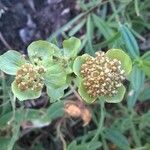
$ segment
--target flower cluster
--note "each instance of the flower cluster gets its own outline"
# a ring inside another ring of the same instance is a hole
[[[27,63],[23,65],[22,65],[18,71],[17,72],[15,80],[17,87],[22,91],[28,90],[29,89],[37,91],[40,91],[42,89],[44,84],[43,79],[41,76],[45,71],[43,67],[34,66],[34,65]]]
[[[85,63],[84,62],[81,66],[81,74],[83,78],[83,83],[85,87],[87,89],[87,93],[92,97],[103,96],[109,95],[107,96],[112,96],[118,92],[118,88],[122,86],[121,82],[125,79],[125,71],[122,69],[120,61],[116,59],[112,59],[106,56],[107,55],[103,52],[100,51],[96,53],[96,57],[95,58],[91,56],[86,58]]]
[[[68,76],[73,72],[71,68],[75,57],[76,57],[81,44],[80,40],[74,37],[72,37],[68,39],[63,41],[63,46],[61,49],[59,48],[54,44],[47,41],[40,40],[32,42],[27,48],[27,50],[28,56],[24,56],[20,53],[14,50],[8,50],[7,52],[2,55],[0,55],[0,70],[8,74],[13,75],[15,76],[15,80],[11,83],[11,89],[15,97],[21,101],[32,99],[40,98],[43,87],[44,86],[45,86],[47,94],[51,99],[51,101],[55,101],[60,99],[64,94],[64,90],[69,87]]]

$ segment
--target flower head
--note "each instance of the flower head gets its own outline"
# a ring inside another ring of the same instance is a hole
[[[27,63],[23,65],[18,69],[15,79],[15,80],[17,87],[22,91],[28,90],[29,89],[33,90],[38,91],[42,90],[44,83],[43,79],[41,75],[45,72],[44,67],[40,67],[32,65],[32,64]]]
[[[121,62],[119,60],[115,59],[111,59],[105,55],[105,53],[100,51],[96,53],[96,57],[87,57],[84,64],[81,65],[81,72],[83,79],[83,83],[85,86],[89,95],[95,97],[100,96],[104,96],[108,95],[111,96],[117,93],[118,92],[117,89],[122,86],[121,82],[125,79],[124,71],[121,66]]]
[[[64,91],[68,86],[68,75],[72,73],[72,64],[75,57],[77,56],[78,50],[80,48],[81,42],[80,40],[74,37],[73,37],[63,41],[63,48],[59,48],[55,45],[46,41],[41,40],[32,42],[27,48],[27,50],[28,56],[26,57],[20,53],[16,51],[12,50],[7,51],[7,52],[0,56],[0,70],[8,74],[13,75],[15,76],[15,80],[12,82],[11,87],[13,93],[15,97],[19,99],[21,101],[32,99],[36,99],[36,98],[40,97],[43,86],[45,85],[47,92],[48,96],[52,99],[50,100],[55,101],[59,99],[64,95]]]
[[[81,96],[86,102],[90,103],[94,102],[97,98],[101,99],[105,99],[105,101],[114,103],[119,102],[123,99],[126,90],[122,83],[129,74],[131,70],[132,66],[132,62],[128,55],[126,53],[119,49],[110,49],[105,53],[101,51],[95,53],[96,56],[94,57],[87,54],[77,57],[74,63],[73,68],[74,72],[78,77],[80,82],[79,86],[78,91]]]

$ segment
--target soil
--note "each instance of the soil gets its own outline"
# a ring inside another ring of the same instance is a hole
[[[0,53],[2,53],[6,51],[11,48],[17,50],[23,50],[25,54],[27,45],[33,41],[39,39],[47,39],[52,33],[63,25],[76,15],[77,11],[75,7],[76,7],[76,5],[75,1],[69,0],[0,0]]]

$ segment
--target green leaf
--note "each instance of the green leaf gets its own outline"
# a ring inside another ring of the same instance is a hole
[[[7,150],[12,150],[16,141],[19,139],[20,125],[21,127],[20,123],[22,122],[18,123],[14,125],[12,130],[13,134],[11,139],[8,145],[7,146]]]
[[[105,134],[106,139],[110,140],[113,144],[115,144],[122,150],[130,150],[130,146],[127,139],[126,138],[121,132],[115,129],[106,129]]]
[[[109,96],[103,96],[102,99],[104,99],[106,102],[111,103],[118,103],[122,101],[124,97],[126,90],[126,89],[122,84],[122,86],[118,88],[118,93],[111,97]],[[98,98],[101,99],[101,98],[102,97]]]
[[[79,144],[78,145],[76,140],[75,140],[73,141],[68,145],[67,150],[96,150],[102,146],[102,143],[98,141],[93,141],[92,143],[88,142]]]
[[[50,98],[50,102],[52,103],[58,100],[60,100],[60,97],[61,99],[64,95],[64,91],[68,86],[69,85],[66,85],[62,86],[58,88],[53,87],[49,86],[47,86],[47,93]]]
[[[73,70],[75,74],[79,77],[81,77],[81,73],[80,72],[82,64],[85,62],[85,58],[87,57],[91,57],[87,54],[83,54],[85,55],[79,56],[77,57],[74,62],[73,66]]]
[[[141,68],[148,77],[150,77],[150,67],[145,65],[143,66],[141,67],[143,68]]]
[[[120,29],[124,43],[127,49],[127,51],[132,58],[137,58],[140,54],[138,45],[136,41],[136,40],[133,35],[130,31],[128,27],[124,25],[123,24],[120,28]]]
[[[93,141],[91,144],[89,141],[90,144],[91,145],[86,148],[90,150],[95,150],[100,149],[100,148],[102,145],[103,144],[99,141]],[[88,145],[88,143],[85,144]]]
[[[51,104],[48,108],[46,112],[46,118],[53,120],[64,115],[64,102],[62,101],[58,101],[56,102]]]
[[[37,112],[40,110],[37,111],[35,116],[34,118],[30,116],[32,116],[32,112],[31,111],[29,115],[28,113],[28,118],[25,120],[28,120],[32,122],[34,125],[35,123],[35,127],[38,126],[38,123],[41,124],[41,128],[42,126],[46,126],[48,125],[55,119],[59,117],[62,117],[64,114],[64,102],[62,101],[58,101],[56,102],[51,104],[48,108],[44,110],[44,113],[42,108],[41,113],[42,114],[38,116],[40,117],[36,117],[39,113]],[[43,111],[43,115],[42,113]]]
[[[146,87],[148,88],[144,88],[140,94],[138,98],[139,98],[139,100],[143,101],[150,100],[150,87]]]
[[[130,77],[130,80],[132,87],[135,91],[140,91],[144,84],[145,78],[144,72],[138,67],[139,66],[134,65],[131,73],[129,79]]]
[[[7,150],[7,147],[11,139],[12,138],[4,137],[0,137],[0,146],[1,150]]]
[[[17,71],[25,62],[25,60],[22,55],[18,52],[13,50],[10,50],[8,51],[2,55],[0,57],[0,69],[4,72],[11,75],[15,75]]]
[[[86,21],[84,18],[83,20],[80,21],[82,22],[80,22],[74,27],[69,31],[68,35],[71,36],[72,36],[78,32],[84,25]]]
[[[150,77],[150,61],[148,60],[143,60],[139,66],[140,66],[140,68],[145,74],[146,75],[149,77]]]
[[[63,41],[64,55],[70,58],[75,57],[77,54],[81,45],[81,43],[80,39],[73,37],[72,37],[68,39]]]
[[[95,26],[99,29],[100,33],[102,33],[106,40],[107,39],[108,39],[112,36],[113,32],[106,22],[102,19],[100,18],[102,17],[97,17],[99,16],[92,14],[94,15],[92,15]]]
[[[107,51],[106,54],[109,58],[114,59],[116,59],[122,62],[121,63],[122,68],[125,72],[126,76],[128,76],[132,69],[132,62],[129,56],[123,51],[119,49],[111,49]]]
[[[111,37],[108,37],[110,38],[105,41],[100,43],[97,43],[95,46],[94,44],[94,49],[98,49],[103,48],[107,46],[112,47],[113,44],[119,39],[121,35],[120,32],[118,32],[114,33]]]
[[[141,58],[144,60],[150,61],[150,51],[149,51],[145,53],[144,54]]]
[[[66,78],[67,76],[65,70],[61,65],[62,64],[56,64],[50,67],[49,68],[44,75],[45,82],[46,86],[51,87],[58,88],[65,84],[66,82]]]
[[[71,20],[66,24],[53,33],[47,40],[50,41],[55,37],[61,33],[62,33],[67,30],[71,27],[72,27],[73,23],[74,24],[79,20],[85,15],[84,13],[80,13],[80,14],[76,16],[76,17]]]
[[[139,127],[140,130],[146,130],[147,129],[149,131],[150,115],[150,111],[145,112],[140,118]],[[148,134],[149,137],[149,132],[147,132]],[[150,138],[150,137],[148,138],[149,140]]]
[[[139,1],[138,0],[134,0],[134,4],[135,10],[137,16],[140,16],[139,7]]]
[[[35,91],[30,89],[23,91],[20,90],[16,85],[15,81],[14,81],[11,86],[12,90],[12,91],[17,98],[21,101],[27,100],[30,99],[35,99],[39,97],[40,97],[41,93],[41,91]]]
[[[86,34],[88,42],[87,44],[86,53],[91,54],[89,55],[94,55],[93,44],[92,43],[94,28],[93,23],[91,19],[91,15],[89,14],[87,18],[86,28],[87,30],[87,34],[86,32],[87,36]]]
[[[29,57],[32,63],[38,63],[38,62],[35,62],[35,60],[36,58],[39,62],[40,65],[42,62],[42,65],[46,66],[44,67],[49,67],[50,64],[52,60],[52,56],[56,53],[59,53],[60,51],[58,47],[53,44],[46,41],[39,40],[39,41],[32,42],[28,47],[28,49],[27,47]]]
[[[73,140],[68,146],[67,149],[70,150],[74,150],[77,145],[77,141]]]
[[[130,86],[129,94],[128,92],[127,99],[127,104],[129,109],[132,109],[135,105],[138,98],[140,92],[138,91],[133,90]]]
[[[82,80],[81,82],[80,80],[80,84],[78,88],[78,91],[83,100],[88,103],[92,103],[97,99],[95,98],[90,96],[87,92],[87,90],[83,84]]]

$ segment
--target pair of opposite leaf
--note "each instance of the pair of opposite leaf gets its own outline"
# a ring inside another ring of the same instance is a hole
[[[39,41],[32,42],[27,48],[28,52],[29,59],[25,59],[19,52],[12,50],[7,51],[7,52],[0,56],[0,69],[4,72],[11,75],[15,75],[15,79],[11,85],[13,94],[21,101],[31,99],[35,99],[39,97],[40,97],[43,86],[46,85],[48,95],[50,96],[52,101],[58,100],[58,99],[62,97],[64,93],[64,88],[65,90],[68,86],[68,75],[72,72],[71,68],[71,64],[69,60],[69,59],[74,58],[77,54],[78,50],[80,46],[80,40],[76,38],[73,37],[63,42],[63,49],[59,49],[58,47],[53,44],[46,41],[39,40]]]
[[[15,96],[20,100],[34,99],[39,97],[41,95],[41,91],[45,83],[47,88],[47,92],[51,99],[56,100],[62,97],[64,93],[64,89],[67,88],[69,83],[68,78],[68,74],[74,72],[79,80],[78,91],[85,102],[90,103],[94,102],[97,98],[104,99],[108,102],[116,103],[121,101],[123,98],[126,90],[121,82],[128,76],[132,68],[132,64],[131,60],[128,55],[121,50],[117,49],[112,49],[107,51],[106,54],[102,53],[98,53],[95,58],[89,55],[85,54],[76,58],[79,49],[81,44],[80,40],[73,37],[63,42],[63,49],[60,49],[55,45],[45,41],[38,41],[31,43],[28,47],[28,52],[29,60],[25,60],[21,54],[15,51],[11,50],[0,56],[0,66],[1,70],[8,74],[17,76],[12,84],[12,90]],[[112,67],[117,68],[115,72]],[[90,78],[94,76],[94,79]],[[97,61],[97,63],[94,62]]]

